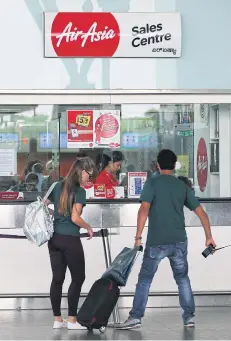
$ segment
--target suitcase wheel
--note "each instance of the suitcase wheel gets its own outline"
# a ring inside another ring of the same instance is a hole
[[[102,327],[98,330],[102,333],[105,333],[106,329],[107,328],[103,326],[104,327]]]

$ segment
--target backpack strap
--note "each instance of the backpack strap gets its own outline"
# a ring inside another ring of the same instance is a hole
[[[47,192],[42,201],[45,202],[48,198],[52,192],[54,188],[57,183],[58,182],[54,182],[50,187]]]

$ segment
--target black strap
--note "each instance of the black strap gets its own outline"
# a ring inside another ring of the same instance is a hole
[[[0,234],[0,238],[11,239],[27,239],[27,237],[22,235],[14,235],[4,234]]]
[[[231,246],[231,244],[229,245],[228,245],[218,248],[215,249],[214,252],[220,250]]]

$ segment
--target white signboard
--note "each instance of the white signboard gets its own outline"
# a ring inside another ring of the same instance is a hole
[[[14,176],[17,172],[17,158],[16,149],[14,148],[0,148],[0,176]]]
[[[147,179],[147,172],[128,172],[128,198],[139,198],[142,192],[144,184]]]
[[[81,58],[85,57],[102,58],[106,57],[113,58],[127,58],[176,57],[181,57],[181,17],[179,13],[129,13],[87,12],[46,12],[44,15],[44,57],[58,57]]]

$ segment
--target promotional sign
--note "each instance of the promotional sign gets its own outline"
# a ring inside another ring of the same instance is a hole
[[[106,198],[106,192],[105,185],[101,184],[95,184],[93,187],[94,191],[93,194],[93,198]]]
[[[84,186],[84,187],[86,191],[86,198],[89,199],[119,199],[124,198],[125,194],[124,191],[124,187],[114,186],[106,186],[103,184],[95,184],[91,186]]]
[[[24,199],[24,196],[23,192],[0,192],[0,200],[20,200]]]
[[[198,184],[201,192],[204,192],[206,188],[208,175],[208,157],[206,143],[204,139],[205,138],[200,138],[198,145],[197,152],[197,174]]]
[[[179,13],[129,13],[87,12],[46,12],[44,15],[44,56],[60,58],[65,57],[74,58],[91,57],[96,58],[111,57],[127,58],[152,57],[181,57],[181,17]]]
[[[68,128],[67,137],[67,148],[92,148],[94,144],[93,143],[93,111],[91,110],[68,110],[67,113],[67,130]]]
[[[147,172],[128,172],[128,198],[139,198],[143,189],[144,184],[147,179]]]
[[[120,111],[118,110],[95,110],[94,113],[94,146],[95,148],[99,147],[100,148],[105,147],[116,148],[120,147]]]

